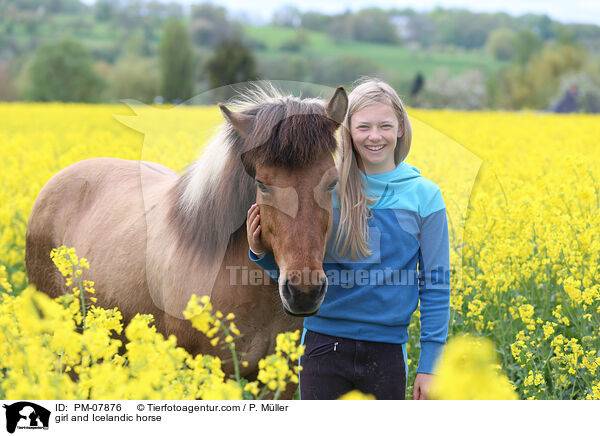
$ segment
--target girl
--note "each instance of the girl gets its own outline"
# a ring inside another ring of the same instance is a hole
[[[301,359],[300,392],[302,399],[335,399],[353,389],[372,394],[378,399],[405,399],[407,370],[406,355],[407,330],[412,315],[420,302],[421,350],[412,399],[426,399],[435,363],[446,341],[449,317],[449,240],[445,205],[438,185],[421,176],[418,169],[404,161],[410,149],[412,135],[411,126],[403,104],[395,91],[386,83],[368,78],[350,93],[348,113],[341,130],[342,153],[338,165],[340,183],[333,202],[335,236],[328,243],[323,267],[328,279],[328,289],[321,307],[316,315],[305,318],[303,337],[305,352]],[[251,259],[267,271],[277,269],[272,253],[266,253],[260,241],[260,216],[256,203],[248,210],[247,231]]]

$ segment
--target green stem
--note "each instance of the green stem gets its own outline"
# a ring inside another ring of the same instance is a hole
[[[268,391],[266,386],[263,386],[262,390],[256,398],[256,400],[262,400],[262,398],[266,395]]]
[[[239,369],[239,363],[237,357],[237,352],[236,354],[234,343],[232,342],[229,346],[232,356],[236,381],[240,384],[241,380]]]
[[[240,383],[241,381],[240,373],[239,368],[239,362],[238,360],[234,342],[233,342],[229,344],[229,348],[232,355],[232,357],[234,368],[234,373],[236,381],[236,382]],[[230,335],[230,333],[227,327],[226,327],[222,321],[220,323],[220,327],[223,332],[224,332],[225,336],[226,337]]]

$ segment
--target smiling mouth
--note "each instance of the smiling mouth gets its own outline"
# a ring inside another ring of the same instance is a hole
[[[366,146],[365,144],[365,148],[366,148],[371,151],[378,151],[382,149],[386,145],[370,146]]]

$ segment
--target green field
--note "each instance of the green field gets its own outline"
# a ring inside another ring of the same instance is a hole
[[[433,78],[437,69],[444,68],[453,76],[474,69],[479,69],[489,73],[495,72],[507,64],[496,60],[483,53],[473,52],[469,53],[459,52],[454,53],[418,51],[409,49],[398,45],[392,45],[350,41],[337,42],[327,35],[320,32],[307,31],[309,45],[300,52],[290,53],[280,50],[281,44],[294,36],[295,29],[270,26],[245,26],[245,32],[249,37],[264,44],[266,49],[256,51],[256,56],[260,59],[275,60],[284,54],[292,58],[357,57],[367,59],[379,67],[382,72],[392,75],[410,78],[420,71],[428,78]]]

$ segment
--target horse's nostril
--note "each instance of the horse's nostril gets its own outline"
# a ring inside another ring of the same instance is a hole
[[[326,281],[321,281],[320,284],[307,287],[303,290],[299,287],[289,282],[284,285],[284,296],[289,297],[300,297],[304,296],[313,299],[319,298],[324,292],[326,287]]]
[[[326,282],[322,281],[323,282],[319,285],[313,286],[312,285],[309,291],[309,294],[311,298],[315,298],[315,299],[321,296],[325,290]]]

